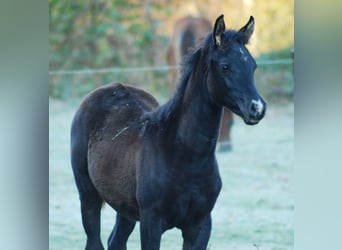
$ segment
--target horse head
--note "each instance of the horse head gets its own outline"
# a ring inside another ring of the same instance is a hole
[[[266,109],[266,102],[259,94],[255,86],[254,73],[257,65],[254,59],[246,47],[254,31],[254,18],[251,16],[247,24],[237,31],[235,30],[226,30],[223,14],[216,19],[212,34],[207,38],[206,45],[208,52],[208,63],[207,61],[208,73],[207,84],[210,97],[217,103],[228,108],[241,117],[247,125],[252,125],[256,124],[264,117]]]

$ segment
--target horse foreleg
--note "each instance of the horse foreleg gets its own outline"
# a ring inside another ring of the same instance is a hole
[[[152,211],[142,211],[141,214],[140,228],[141,242],[141,249],[144,250],[159,250],[160,248],[160,244],[162,231],[161,226],[161,219]]]
[[[113,230],[108,240],[108,250],[126,250],[127,248],[126,246],[128,238],[134,229],[136,222],[134,221],[129,220],[119,214],[117,214],[116,218],[116,222]]]
[[[210,215],[208,215],[201,224],[196,226],[194,225],[182,229],[183,243],[183,250],[206,250],[210,236],[211,230],[211,219]]]

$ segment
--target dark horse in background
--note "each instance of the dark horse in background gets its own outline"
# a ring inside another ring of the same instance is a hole
[[[192,53],[198,43],[199,44],[212,30],[212,25],[206,18],[202,17],[195,17],[189,16],[180,19],[175,22],[173,34],[170,40],[167,53],[167,60],[169,65],[174,67],[180,64],[184,59],[188,55]],[[218,146],[221,151],[231,150],[232,146],[230,133],[233,122],[233,113],[228,109],[224,109],[221,125],[219,137],[219,142]],[[172,67],[169,71],[169,88],[171,93],[176,89],[178,82],[180,78],[180,71]]]
[[[248,42],[254,30],[254,21],[253,17],[239,30],[226,30],[222,14],[216,21],[213,31],[184,63],[180,83],[174,95],[166,104],[159,106],[155,98],[140,89],[119,83],[111,84],[98,88],[85,97],[74,117],[71,129],[71,162],[81,204],[82,221],[87,237],[86,249],[104,249],[100,237],[100,218],[101,208],[104,201],[117,211],[116,223],[108,239],[108,249],[122,250],[126,249],[126,243],[138,220],[140,223],[141,250],[160,250],[161,235],[167,230],[176,227],[181,230],[183,239],[183,250],[206,250],[211,230],[211,212],[221,189],[221,180],[215,153],[223,107],[229,108],[249,125],[257,124],[265,115],[266,103],[256,90],[254,81],[255,61],[245,46]]]

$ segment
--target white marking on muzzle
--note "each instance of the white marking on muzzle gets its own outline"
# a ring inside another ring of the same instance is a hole
[[[263,108],[263,104],[259,98],[257,101],[255,100],[250,101],[254,104],[256,104],[256,111],[259,113],[261,113],[264,107]]]

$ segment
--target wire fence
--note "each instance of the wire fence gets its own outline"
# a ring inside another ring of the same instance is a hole
[[[176,69],[175,70],[180,68],[180,66],[172,66],[164,65],[162,66],[153,66],[131,67],[120,67],[112,68],[92,69],[70,70],[65,70],[51,71],[50,70],[49,75],[73,75],[80,74],[87,75],[103,73],[117,73],[138,72],[142,72],[163,71],[167,71],[172,69]],[[257,60],[257,64],[260,66],[267,65],[288,65],[293,64],[293,59],[291,58],[286,58],[288,59],[265,60]]]
[[[125,67],[101,68],[90,68],[75,70],[58,70],[49,72],[49,95],[54,98],[69,99],[85,95],[95,88],[111,82],[121,82],[143,88],[149,92],[159,95],[161,99],[169,96],[173,92],[169,88],[168,70],[179,70],[180,66],[159,65],[157,66]],[[255,73],[255,79],[261,92],[267,97],[285,96],[292,97],[294,89],[293,72],[294,58],[280,58],[276,59],[256,59],[259,69]]]

